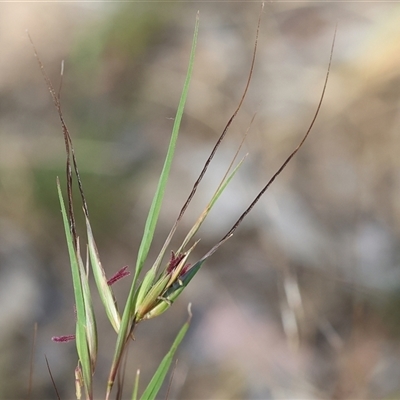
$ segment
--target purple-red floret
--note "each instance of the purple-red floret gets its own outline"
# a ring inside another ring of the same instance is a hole
[[[191,264],[189,263],[187,264],[185,264],[181,271],[179,275],[180,276],[184,275],[189,269],[191,266]]]
[[[62,336],[55,336],[50,339],[53,341],[59,343],[64,343],[69,342],[75,340],[75,335],[64,335]]]
[[[175,254],[172,250],[171,254],[171,258],[167,267],[167,273],[170,274],[176,269],[182,260],[185,256],[183,253],[176,255]],[[186,273],[190,266],[190,264],[185,264],[179,274],[179,276],[184,275],[182,274]]]
[[[127,271],[128,266],[125,266],[122,268],[114,275],[107,281],[108,286],[110,286],[112,285],[119,280],[131,274],[129,273],[131,272]]]
[[[182,254],[175,255],[175,254],[172,250],[171,253],[171,258],[168,265],[167,269],[167,273],[169,274],[173,272],[182,260],[184,258],[184,254],[180,253]]]

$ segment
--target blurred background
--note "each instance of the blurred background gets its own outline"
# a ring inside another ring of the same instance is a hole
[[[255,112],[256,116],[242,152],[250,155],[196,237],[201,238],[192,262],[209,250],[227,231],[297,144],[310,124],[320,98],[336,23],[337,37],[330,79],[322,108],[309,140],[228,242],[207,263],[167,314],[138,326],[128,365],[124,398],[128,398],[137,367],[141,369],[142,390],[187,317],[187,304],[192,302],[192,326],[180,349],[168,399],[391,399],[400,398],[400,164],[400,5],[392,3],[272,3],[264,6],[254,77],[244,104],[181,225],[171,250],[176,248],[206,204],[230,162]],[[0,11],[0,399],[27,399],[34,323],[38,323],[34,368],[32,399],[56,399],[45,361],[46,356],[62,399],[74,399],[74,370],[77,360],[74,343],[55,344],[50,337],[74,333],[74,304],[70,271],[56,187],[57,175],[65,186],[65,150],[59,121],[27,36],[28,30],[55,88],[59,86],[61,60],[66,60],[62,92],[63,112],[73,139],[91,215],[92,225],[104,267],[109,277],[126,264],[133,270],[144,223],[164,157],[186,71],[197,10],[200,10],[200,31],[191,88],[160,221],[148,263],[150,267],[215,142],[240,100],[249,73],[260,3],[146,2],[142,3],[1,3]],[[96,398],[103,398],[116,336],[103,314],[100,302],[95,294],[99,331],[99,353],[96,377]],[[130,277],[113,287],[121,305],[126,300]],[[79,232],[85,237],[81,218]]]

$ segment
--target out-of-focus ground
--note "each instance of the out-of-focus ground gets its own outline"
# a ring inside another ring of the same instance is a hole
[[[137,368],[141,367],[143,388],[186,318],[189,301],[194,315],[188,336],[181,347],[168,399],[391,399],[400,398],[400,252],[400,5],[393,3],[272,3],[265,6],[254,74],[245,103],[178,232],[176,247],[214,191],[252,118],[257,113],[242,153],[250,153],[242,168],[200,232],[196,256],[200,257],[220,239],[301,139],[311,121],[321,93],[336,23],[337,35],[330,78],[323,106],[309,140],[232,238],[209,261],[170,310],[162,316],[139,326],[131,351],[126,380],[126,399]],[[38,324],[31,400],[56,398],[45,362],[46,356],[62,399],[74,399],[74,370],[76,363],[74,344],[54,344],[50,337],[74,332],[74,317],[72,285],[56,189],[56,175],[64,182],[65,156],[60,125],[25,31],[29,30],[50,78],[58,88],[61,59],[65,61],[62,97],[64,115],[74,140],[95,234],[104,267],[110,276],[125,264],[133,270],[146,215],[161,167],[186,71],[196,13],[200,9],[200,31],[193,78],[169,185],[149,264],[153,261],[217,137],[239,102],[249,71],[259,10],[258,3],[1,3],[0,11],[0,399],[27,399],[33,325]],[[103,315],[100,303],[95,295],[99,321],[99,355],[96,376],[96,398],[103,398],[115,337]],[[120,305],[126,299],[129,278],[114,286]]]

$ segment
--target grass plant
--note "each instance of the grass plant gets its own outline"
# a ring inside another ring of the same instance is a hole
[[[124,267],[115,276],[108,278],[102,266],[91,225],[88,205],[85,196],[71,137],[62,113],[60,98],[60,90],[56,91],[46,73],[34,46],[34,52],[57,111],[61,123],[66,149],[66,203],[58,178],[57,186],[70,262],[75,300],[76,314],[76,331],[73,337],[58,337],[53,340],[60,341],[75,339],[78,361],[75,373],[77,398],[93,399],[93,376],[96,369],[98,341],[98,335],[89,282],[89,270],[91,270],[107,317],[116,333],[114,353],[111,363],[108,381],[105,385],[105,400],[110,399],[113,391],[116,398],[122,398],[123,382],[117,378],[119,374],[124,375],[124,360],[138,324],[146,320],[157,317],[168,310],[199,271],[206,260],[224,243],[230,238],[252,209],[302,146],[309,135],[321,107],[328,80],[334,43],[333,39],[329,63],[321,96],[313,118],[300,143],[290,154],[226,234],[199,260],[191,262],[192,252],[198,242],[194,237],[218,198],[235,175],[243,161],[236,162],[239,149],[227,170],[225,175],[206,207],[187,234],[181,245],[171,253],[171,257],[167,259],[166,254],[179,223],[190,203],[214,156],[242,105],[250,85],[256,57],[262,10],[258,22],[253,55],[247,80],[241,99],[218,139],[180,212],[153,265],[143,273],[156,228],[165,190],[173,160],[181,122],[192,76],[199,25],[199,16],[197,14],[187,72],[175,118],[168,149],[155,193],[150,207],[137,257],[129,294],[124,305],[119,307],[114,296],[112,284],[130,274]],[[143,393],[139,395],[139,373],[137,374],[132,392],[131,399],[155,399],[171,366],[176,350],[189,328],[191,315],[189,306],[189,318],[180,330],[170,350],[163,359]],[[77,232],[73,202],[73,178],[77,182],[86,224],[87,243],[82,247]]]

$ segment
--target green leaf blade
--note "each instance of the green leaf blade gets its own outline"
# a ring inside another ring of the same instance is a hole
[[[93,235],[89,219],[86,217],[86,222],[88,241],[89,252],[93,274],[98,290],[101,299],[108,318],[114,329],[117,333],[119,331],[121,319],[117,309],[114,296],[112,290],[108,284],[106,276],[100,260],[99,254],[97,248]]]
[[[174,356],[178,347],[182,341],[190,325],[191,316],[190,309],[190,304],[189,307],[189,319],[183,326],[179,332],[172,345],[169,351],[166,355],[161,362],[154,375],[147,387],[143,393],[140,399],[143,400],[154,400],[156,397],[164,381],[166,375],[171,365]]]
[[[168,150],[156,191],[150,209],[146,222],[143,236],[139,250],[136,267],[136,274],[139,274],[147,257],[153,237],[161,206],[165,189],[169,175],[174,154],[180,126],[188,93],[193,70],[195,51],[197,42],[199,22],[199,19],[197,15],[189,62],[188,69],[178,107],[175,118]]]
[[[66,210],[59,182],[57,178],[57,187],[66,238],[71,267],[76,309],[76,346],[79,359],[83,373],[83,378],[86,392],[91,396],[92,390],[92,366],[86,332],[86,328],[87,323],[86,316],[86,311],[84,295],[82,284],[78,258],[71,232]]]

